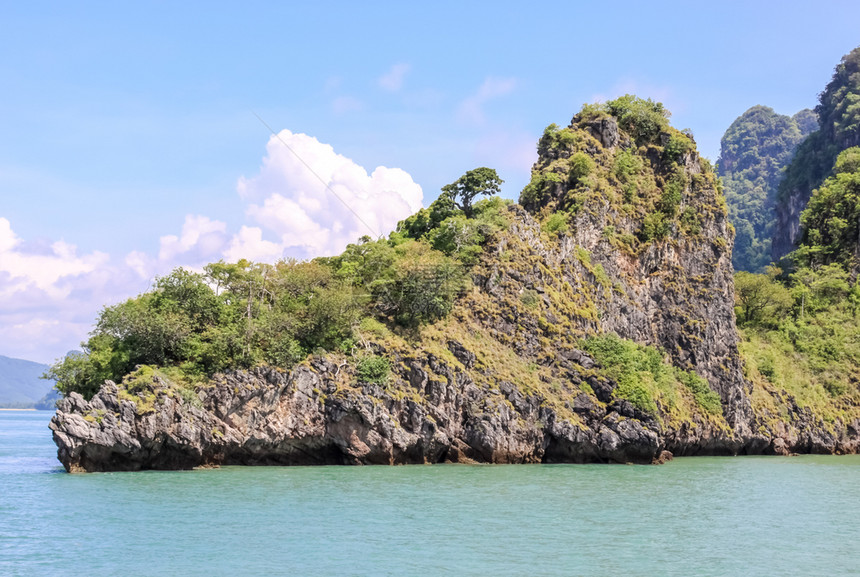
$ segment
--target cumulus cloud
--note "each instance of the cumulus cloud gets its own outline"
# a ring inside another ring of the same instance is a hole
[[[208,262],[220,259],[234,262],[242,258],[254,261],[272,262],[285,257],[308,258],[339,253],[350,243],[365,235],[376,237],[388,234],[398,222],[421,208],[423,191],[408,173],[398,168],[377,167],[370,173],[352,160],[335,152],[333,147],[305,134],[284,130],[269,139],[259,172],[250,178],[240,177],[236,189],[244,204],[247,221],[236,234],[228,234],[226,223],[200,215],[187,215],[180,234],[161,236],[158,257],[151,257],[139,251],[131,253],[125,259],[125,265],[144,278],[179,265],[196,269]]]
[[[53,242],[47,251],[43,250],[33,251],[26,248],[11,228],[11,223],[5,218],[0,218],[0,273],[3,277],[3,282],[0,286],[0,299],[14,299],[18,294],[34,290],[44,291],[53,298],[64,298],[71,290],[70,279],[89,273],[108,261],[107,253],[97,252],[82,256],[76,255],[76,247],[62,241]]]
[[[411,67],[409,64],[399,63],[392,66],[387,73],[380,77],[378,81],[379,86],[385,90],[392,92],[399,91],[402,87],[405,75],[410,71]]]
[[[458,111],[458,116],[461,120],[477,124],[482,124],[485,120],[484,106],[487,102],[510,93],[515,89],[517,83],[515,78],[505,78],[487,77],[477,91],[464,100],[460,105]]]
[[[46,245],[41,243],[26,243],[15,234],[8,219],[0,217],[0,327],[0,354],[44,361],[60,356],[84,338],[98,309],[105,304],[133,294],[145,288],[139,277],[126,271],[118,271],[111,266],[109,254],[99,251],[79,255],[75,246],[63,241],[57,241]]]
[[[238,185],[239,196],[251,203],[246,213],[254,222],[277,237],[287,256],[304,257],[335,254],[365,234],[374,237],[389,233],[398,222],[420,208],[423,194],[421,187],[404,170],[380,166],[370,173],[350,159],[336,153],[331,146],[307,135],[284,130],[277,136],[272,136],[267,145],[267,153],[259,174],[249,179],[241,178]]]
[[[257,227],[242,226],[239,232],[233,238],[228,248],[224,251],[223,256],[227,262],[236,262],[242,259],[258,262],[275,262],[283,257],[285,250],[279,243],[264,240],[262,230]]]
[[[179,256],[189,256],[188,253],[193,252],[193,260],[204,260],[220,253],[229,240],[226,233],[226,223],[212,220],[205,216],[197,215],[186,215],[180,236],[172,235],[162,236],[160,242],[159,261],[174,261]]]
[[[9,221],[4,218],[0,218],[0,255],[9,251],[20,241],[13,232]]]

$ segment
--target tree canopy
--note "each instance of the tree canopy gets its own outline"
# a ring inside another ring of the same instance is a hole
[[[801,215],[803,230],[799,249],[794,253],[796,262],[804,266],[814,267],[826,264],[839,263],[855,274],[860,270],[860,147],[853,147],[845,150],[838,156],[833,169],[833,176],[829,177],[812,195],[806,208]]]
[[[474,198],[480,195],[494,195],[500,193],[500,187],[504,181],[500,179],[495,170],[485,167],[481,167],[468,171],[453,183],[442,186],[442,192],[453,204],[457,209],[462,210],[466,217],[472,217],[472,205]]]

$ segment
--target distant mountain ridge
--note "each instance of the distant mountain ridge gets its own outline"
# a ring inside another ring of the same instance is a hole
[[[37,402],[48,394],[53,388],[53,382],[39,378],[49,367],[44,364],[26,360],[8,357],[0,355],[0,408],[32,408]]]

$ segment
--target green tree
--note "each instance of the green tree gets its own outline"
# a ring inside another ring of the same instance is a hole
[[[789,311],[794,302],[789,290],[774,278],[782,271],[772,268],[768,274],[758,274],[742,271],[737,273],[734,278],[737,309],[737,316],[739,323],[753,325],[770,323],[776,321]]]
[[[492,195],[500,193],[500,186],[504,181],[500,179],[495,170],[485,167],[480,167],[467,172],[456,181],[442,187],[443,194],[448,197],[457,209],[462,210],[467,218],[472,218],[472,205],[474,198],[480,195]]]
[[[89,400],[98,390],[103,382],[112,376],[111,371],[100,370],[99,366],[90,357],[90,351],[84,346],[84,352],[80,354],[70,354],[54,363],[44,374],[43,378],[56,381],[55,387],[64,397],[73,392],[77,392]]]
[[[403,326],[414,327],[422,323],[435,321],[446,316],[450,311],[458,294],[464,291],[468,285],[468,278],[461,264],[433,249],[423,241],[410,241],[397,247],[398,257],[393,266],[390,275],[385,278],[377,280],[372,286],[378,309]]]

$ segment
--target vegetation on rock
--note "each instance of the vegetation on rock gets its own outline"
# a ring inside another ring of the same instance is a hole
[[[695,144],[691,132],[677,130],[669,124],[670,113],[660,103],[627,95],[602,104],[586,105],[566,129],[550,124],[538,143],[539,159],[532,171],[531,181],[521,193],[520,204],[545,218],[554,220],[550,226],[560,226],[559,213],[573,216],[583,210],[594,211],[601,204],[608,202],[610,210],[617,215],[607,231],[617,247],[635,254],[653,241],[659,241],[675,234],[695,236],[701,231],[701,220],[710,213],[723,211],[722,198],[715,204],[697,203],[695,191],[716,186],[714,174],[707,162],[695,156]],[[701,171],[691,173],[686,170],[686,162],[694,156],[700,161]],[[636,228],[625,233],[632,223]]]
[[[377,318],[395,327],[409,329],[444,318],[469,285],[467,266],[473,264],[488,236],[506,226],[506,203],[497,197],[470,204],[474,195],[492,190],[500,182],[494,171],[484,168],[469,172],[459,181],[465,189],[453,191],[450,184],[435,203],[403,222],[389,238],[374,241],[366,237],[347,247],[340,256],[305,261],[283,260],[273,265],[257,264],[243,260],[236,263],[217,262],[206,266],[202,275],[179,268],[155,281],[153,290],[102,311],[88,341],[82,344],[85,353],[64,358],[51,367],[46,375],[57,381],[57,389],[66,395],[75,390],[90,399],[105,380],[120,381],[139,366],[173,367],[178,371],[172,380],[192,383],[224,370],[266,365],[289,368],[316,351],[353,352],[361,319]]]
[[[701,410],[714,415],[721,415],[720,396],[708,387],[708,383],[694,372],[673,367],[657,348],[645,346],[610,334],[589,337],[582,342],[582,349],[590,354],[604,369],[604,373],[618,383],[613,397],[627,400],[642,411],[656,416],[661,413],[669,415],[679,410],[685,387]]]

